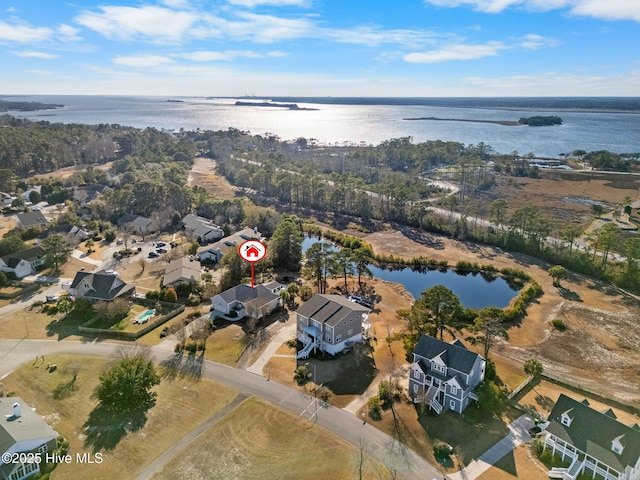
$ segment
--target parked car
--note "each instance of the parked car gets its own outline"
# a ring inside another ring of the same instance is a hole
[[[156,251],[157,253],[162,254],[167,253],[167,250],[163,248],[157,248]]]
[[[149,252],[148,257],[151,258],[155,258],[159,257],[159,254],[155,252],[151,251],[153,252]]]
[[[54,303],[58,301],[58,296],[54,295],[47,295],[46,298],[46,302],[49,303]]]
[[[157,242],[156,245],[158,247],[165,247],[166,245],[166,243],[164,242]]]

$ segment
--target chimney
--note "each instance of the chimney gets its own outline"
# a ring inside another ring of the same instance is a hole
[[[19,418],[22,416],[20,404],[17,402],[16,401],[13,405],[13,414],[14,418]]]

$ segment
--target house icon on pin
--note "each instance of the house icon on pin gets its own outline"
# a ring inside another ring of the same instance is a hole
[[[255,258],[259,257],[261,252],[255,246],[252,245],[245,251],[245,255],[248,257],[255,257]]]

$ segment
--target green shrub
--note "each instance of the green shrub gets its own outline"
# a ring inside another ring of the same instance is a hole
[[[381,407],[379,399],[377,396],[375,396],[368,399],[368,410],[369,408],[368,414],[371,419],[376,420],[381,420]]]
[[[555,319],[551,321],[552,327],[561,332],[563,332],[567,330],[567,324],[561,319]]]

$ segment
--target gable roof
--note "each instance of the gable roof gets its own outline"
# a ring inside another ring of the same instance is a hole
[[[272,293],[262,285],[258,285],[254,288],[251,288],[251,286],[242,284],[231,288],[219,294],[220,297],[228,304],[235,301],[246,303],[257,300],[257,305],[266,304],[279,297],[278,295]]]
[[[192,278],[196,281],[201,280],[201,265],[199,261],[190,259],[185,257],[179,259],[170,261],[165,270],[165,273],[163,279],[163,285],[169,285],[177,281]]]
[[[313,297],[303,305],[297,309],[297,313],[304,317],[310,318],[316,321],[332,326],[338,323],[349,315],[355,312],[365,313],[369,313],[370,309],[364,306],[349,300],[339,295],[331,294],[320,294]]]
[[[22,225],[26,228],[34,226],[40,226],[48,223],[46,218],[41,211],[33,211],[31,212],[21,213],[17,214],[17,218]]]
[[[112,300],[119,296],[129,292],[135,288],[133,284],[128,284],[116,274],[110,274],[103,270],[95,272],[77,272],[71,284],[70,288],[77,289],[80,284],[85,280],[90,286],[91,290],[84,294],[83,297],[99,300]]]
[[[561,394],[549,416],[549,426],[545,429],[552,434],[618,471],[622,473],[627,466],[635,466],[640,458],[640,431],[625,425],[603,412],[598,411],[568,396]],[[624,449],[621,454],[617,454],[611,450],[613,440],[618,438]],[[571,411],[569,415],[572,419],[570,426],[563,425],[560,420],[563,412]]]
[[[40,258],[44,255],[44,250],[40,247],[34,247],[29,249],[28,249],[6,255],[0,258],[6,265],[11,268],[15,268],[19,264],[22,259],[30,263]]]
[[[259,241],[262,237],[261,233],[255,229],[249,228],[245,228],[214,243],[207,246],[202,247],[198,249],[198,254],[208,251],[214,252],[220,249],[220,254],[223,256],[232,249],[237,249],[244,241],[254,239]]]
[[[32,410],[30,406],[19,397],[5,397],[0,399],[0,451],[5,452],[17,442],[32,440],[43,439],[43,443],[59,436],[41,417]],[[22,416],[18,418],[13,417],[13,403],[19,403]]]
[[[414,349],[413,353],[421,357],[428,359],[432,359],[439,356],[447,366],[465,374],[470,374],[472,368],[478,358],[482,358],[482,356],[467,349],[462,342],[458,340],[453,343],[448,343],[426,335],[422,335]]]

